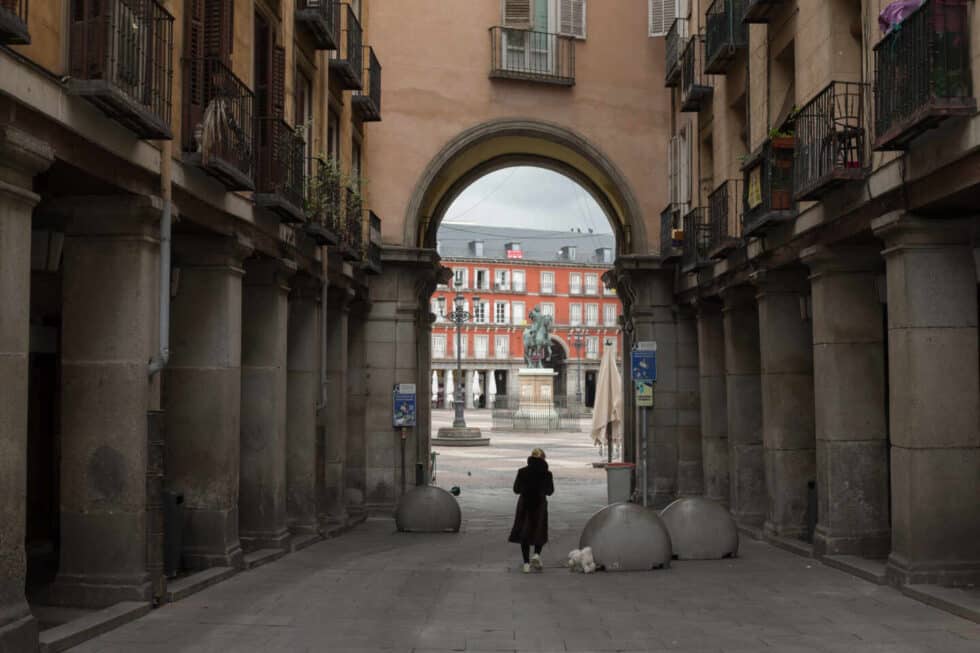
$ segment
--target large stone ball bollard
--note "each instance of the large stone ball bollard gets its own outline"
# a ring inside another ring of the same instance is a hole
[[[417,486],[404,494],[398,505],[395,518],[398,531],[427,533],[446,532],[458,532],[461,525],[461,510],[457,501],[449,492],[434,486]]]
[[[615,503],[602,509],[592,516],[583,530],[580,540],[580,548],[591,547],[597,565],[609,571],[637,571],[669,566],[672,556],[670,535],[660,516],[653,510],[631,503]]]
[[[699,560],[720,559],[737,555],[739,541],[738,532],[734,521],[728,511],[718,502],[702,497],[686,497],[675,500],[661,511],[661,516],[670,534],[674,555],[681,560]]]

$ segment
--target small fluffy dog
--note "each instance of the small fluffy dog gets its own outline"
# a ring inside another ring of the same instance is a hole
[[[588,574],[596,571],[596,565],[591,547],[584,547],[586,548],[572,550],[569,554],[569,558],[567,564],[571,571],[584,573]]]

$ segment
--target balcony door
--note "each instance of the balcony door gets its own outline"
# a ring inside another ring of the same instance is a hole
[[[529,0],[530,13],[530,30],[506,29],[502,31],[502,50],[505,55],[505,68],[512,71],[546,75],[555,74],[555,52],[556,38],[554,34],[556,30],[554,0]],[[505,19],[509,14],[510,0],[505,0]]]

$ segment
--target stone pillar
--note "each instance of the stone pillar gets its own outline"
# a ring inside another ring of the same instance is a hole
[[[753,280],[758,288],[759,340],[761,359],[762,412],[766,486],[768,497],[768,511],[764,529],[767,536],[805,539],[807,530],[808,485],[816,480],[816,463],[814,423],[813,372],[813,345],[811,322],[805,314],[809,292],[809,284],[806,268],[788,268],[754,273]]]
[[[728,506],[730,486],[728,426],[726,391],[724,327],[720,302],[703,301],[697,305],[697,320],[700,387],[700,405],[704,486],[705,496]]]
[[[158,225],[162,208],[157,198],[104,196],[58,199],[58,211],[68,217],[63,259],[62,414],[60,556],[59,572],[52,590],[52,600],[62,604],[101,608],[122,601],[148,601],[152,593],[147,568],[147,523],[148,411],[158,405],[158,377],[148,376],[148,362],[158,349],[159,257]]]
[[[346,410],[345,423],[346,427],[345,492],[345,501],[348,512],[355,517],[362,517],[366,512],[366,473],[367,455],[365,437],[365,420],[367,396],[366,358],[367,354],[367,347],[365,339],[365,315],[367,308],[363,301],[355,300],[352,304],[349,318],[348,337],[347,400],[342,410]]]
[[[466,409],[470,410],[475,408],[472,391],[473,383],[473,377],[476,371],[468,368],[465,372],[465,384],[464,388],[465,406]]]
[[[699,496],[704,494],[704,479],[700,406],[699,355],[697,324],[694,313],[687,309],[679,312],[677,316],[677,378],[678,388],[677,399],[678,421],[678,471],[677,492],[678,496]]]
[[[753,530],[760,529],[765,519],[767,500],[762,435],[762,407],[759,340],[759,320],[754,291],[750,286],[735,286],[723,291],[724,304],[723,315],[726,382],[726,406],[727,410],[730,475],[730,508],[739,526]]]
[[[894,582],[957,584],[980,582],[980,384],[978,372],[978,337],[977,272],[972,249],[977,227],[975,220],[926,220],[899,211],[873,221],[873,229],[885,242],[887,285],[892,501],[892,549],[887,568],[889,576]]]
[[[252,252],[252,243],[240,237],[181,235],[175,239],[174,265],[180,270],[178,290],[172,301],[170,362],[164,373],[163,402],[166,418],[167,487],[184,495],[183,564],[192,569],[241,565],[242,552],[239,537],[239,489],[242,371],[242,261]]]
[[[37,626],[24,597],[26,567],[24,546],[26,513],[27,427],[31,258],[31,228],[32,210],[40,198],[32,191],[34,175],[48,167],[53,157],[50,147],[18,130],[0,127],[0,308],[0,405],[0,651],[34,651],[37,647]]]
[[[328,306],[326,311],[327,327],[327,402],[322,415],[325,429],[325,479],[321,504],[322,524],[343,525],[347,523],[345,492],[346,484],[345,475],[347,440],[347,385],[349,340],[348,324],[353,293],[349,288],[332,284],[328,291]]]
[[[292,533],[312,534],[318,532],[317,497],[317,408],[320,381],[319,306],[322,282],[303,275],[294,279],[289,301],[287,370],[287,523]]]
[[[265,258],[254,258],[246,261],[243,298],[242,361],[241,483],[239,507],[242,546],[248,551],[260,549],[286,547],[289,538],[286,513],[286,456],[288,284],[297,267],[292,261]]]
[[[887,425],[884,347],[884,317],[876,282],[877,275],[884,263],[878,247],[812,247],[802,252],[802,258],[810,266],[813,306],[814,393],[817,458],[818,519],[813,548],[818,555],[848,554],[883,558],[889,551],[888,429]]]

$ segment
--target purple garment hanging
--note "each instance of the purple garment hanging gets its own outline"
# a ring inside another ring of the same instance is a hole
[[[925,0],[895,0],[882,10],[879,15],[878,22],[882,33],[887,34],[923,4]]]

